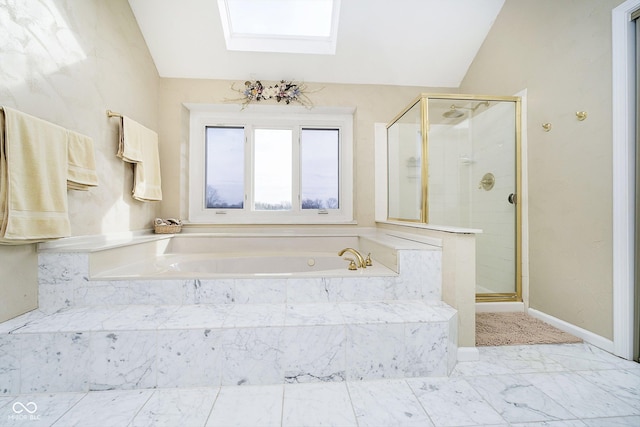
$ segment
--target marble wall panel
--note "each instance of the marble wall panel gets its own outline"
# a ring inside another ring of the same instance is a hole
[[[282,382],[283,374],[283,353],[280,345],[282,340],[283,327],[266,327],[264,328],[237,328],[224,330],[222,341],[222,348],[223,366],[221,384],[226,385],[277,384]]]
[[[388,378],[399,378],[403,376],[405,369],[404,324],[352,324],[346,326],[347,336],[347,380],[364,380]]]
[[[21,334],[22,346],[20,369],[21,378],[20,393],[68,391],[89,391],[89,375],[91,363],[90,346],[90,333],[43,333],[41,334]]]
[[[156,360],[157,349],[156,342],[156,333],[152,331],[102,331],[93,333],[91,341],[91,362],[89,368],[82,371],[90,373],[89,386],[91,390],[126,389],[152,388],[156,386],[157,365]]]
[[[20,361],[22,345],[22,338],[15,335],[7,334],[0,334],[0,396],[18,394],[20,391]]]
[[[188,330],[164,330],[158,331],[157,340],[158,349],[157,360],[157,387],[211,387],[220,385],[222,368],[221,345],[222,331],[218,329],[192,329]]]
[[[289,383],[346,381],[346,331],[344,325],[330,325],[328,326],[305,326],[285,328],[282,341],[284,382]]]

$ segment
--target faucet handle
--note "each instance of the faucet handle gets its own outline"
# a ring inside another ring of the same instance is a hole
[[[372,266],[372,262],[371,257],[370,258],[371,253],[369,253],[368,252],[367,257],[365,261],[365,265],[368,266]]]
[[[350,261],[348,268],[348,270],[357,270],[357,265],[354,259],[352,258],[346,257],[342,259],[344,259]]]

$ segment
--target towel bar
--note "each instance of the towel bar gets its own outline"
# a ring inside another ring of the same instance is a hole
[[[107,110],[107,113],[108,117],[123,117],[122,114],[114,112],[111,110]]]

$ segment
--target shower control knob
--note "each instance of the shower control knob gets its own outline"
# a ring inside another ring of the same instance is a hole
[[[507,199],[510,204],[514,204],[517,203],[517,197],[515,193],[510,193]]]

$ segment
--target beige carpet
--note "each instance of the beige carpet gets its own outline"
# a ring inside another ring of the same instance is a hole
[[[476,346],[490,346],[536,344],[575,343],[583,341],[572,335],[562,331],[542,321],[522,313],[476,313]]]

